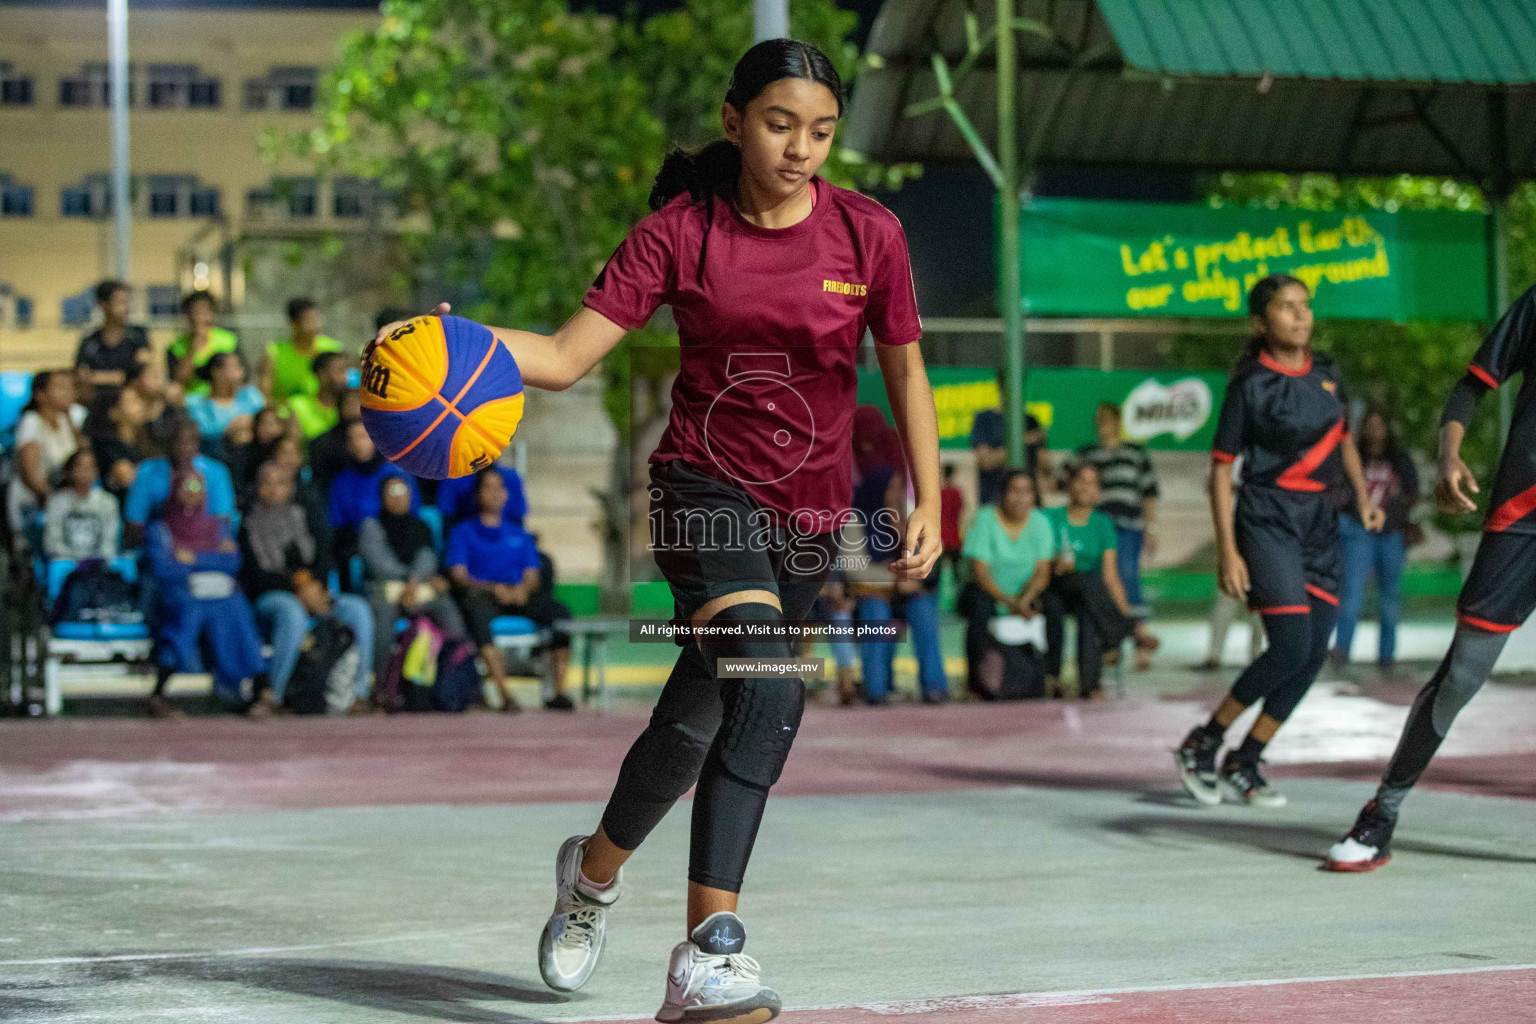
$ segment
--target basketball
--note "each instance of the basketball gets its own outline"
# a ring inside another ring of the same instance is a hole
[[[470,475],[492,464],[514,435],[524,411],[523,380],[514,358],[486,327],[457,316],[423,316],[403,324],[377,345],[362,366],[362,419],[380,454],[411,474],[433,480]]]

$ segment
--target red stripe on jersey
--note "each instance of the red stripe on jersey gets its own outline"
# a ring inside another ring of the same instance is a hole
[[[1278,476],[1276,483],[1283,488],[1303,492],[1321,492],[1326,489],[1325,485],[1310,478],[1310,474],[1320,466],[1340,443],[1345,435],[1345,426],[1342,417],[1327,434],[1303,455],[1301,459]]]
[[[1257,613],[1262,615],[1309,614],[1311,609],[1309,605],[1292,605],[1288,606],[1276,606],[1251,609]]]
[[[1490,388],[1497,390],[1500,386],[1499,382],[1486,370],[1474,363],[1468,366],[1468,373],[1477,377]]]
[[[1231,463],[1235,462],[1236,456],[1217,449],[1212,449],[1211,456],[1213,461],[1219,463]]]
[[[1312,357],[1309,350],[1304,365],[1298,369],[1289,369],[1271,357],[1267,351],[1261,351],[1259,358],[1260,363],[1267,368],[1291,377],[1299,377],[1307,375],[1312,370]]]
[[[1489,518],[1485,527],[1485,532],[1503,532],[1536,509],[1536,485],[1510,499],[1496,509]]]
[[[1486,631],[1503,634],[1512,632],[1519,628],[1518,624],[1514,625],[1495,623],[1458,612],[1457,621]]]
[[[1338,606],[1339,602],[1339,598],[1316,586],[1311,584],[1306,584],[1305,588],[1308,594],[1333,606]]]

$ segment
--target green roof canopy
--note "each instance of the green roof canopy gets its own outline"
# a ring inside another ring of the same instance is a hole
[[[1266,73],[1285,78],[1498,85],[1526,85],[1536,82],[1536,4],[1528,0],[1099,0],[1098,5],[1128,66],[1166,74],[1214,77],[1258,77]]]
[[[1444,173],[1506,188],[1512,180],[1536,176],[1536,0],[1016,0],[1016,16],[1050,32],[1018,32],[1017,87],[1018,130],[1033,164],[1114,165],[1199,170],[1329,171],[1344,174]],[[941,53],[953,69],[966,59],[968,32],[987,31],[996,18],[991,0],[887,0],[872,30],[845,130],[848,145],[877,159],[969,163],[973,151],[942,108],[906,116],[908,108],[940,94],[930,55]],[[989,147],[996,151],[996,72],[990,49],[955,86],[956,99]]]

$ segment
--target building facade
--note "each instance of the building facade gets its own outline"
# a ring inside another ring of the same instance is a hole
[[[162,343],[176,325],[179,297],[197,288],[211,288],[233,306],[244,303],[242,262],[228,260],[226,242],[255,230],[280,235],[352,229],[377,214],[382,197],[375,183],[345,178],[322,180],[292,157],[271,164],[261,156],[262,133],[299,131],[312,121],[321,78],[345,33],[375,26],[377,9],[342,6],[231,6],[192,8],[131,4],[129,22],[132,242],[129,279],[135,290],[134,319],[149,323]],[[107,21],[104,5],[88,6],[0,2],[0,368],[28,369],[68,363],[95,314],[91,288],[113,273]]]

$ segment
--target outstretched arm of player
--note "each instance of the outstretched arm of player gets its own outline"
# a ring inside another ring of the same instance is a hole
[[[942,551],[939,528],[940,482],[936,407],[918,343],[913,342],[905,345],[876,345],[876,352],[895,424],[904,446],[913,483],[915,507],[907,522],[901,557],[891,563],[890,569],[901,579],[926,579]]]
[[[1459,454],[1465,433],[1465,425],[1458,420],[1450,419],[1441,424],[1435,493],[1436,504],[1441,511],[1449,513],[1473,512],[1477,510],[1476,502],[1470,495],[1481,493],[1475,477]]]
[[[1236,600],[1246,600],[1250,587],[1248,568],[1236,545],[1234,518],[1234,489],[1231,463],[1213,459],[1209,483],[1209,494],[1218,551],[1218,583],[1224,592]]]
[[[558,391],[568,388],[590,371],[627,333],[625,329],[589,307],[584,306],[552,335],[506,328],[488,327],[514,357],[525,384],[545,390]],[[363,354],[366,360],[372,347],[405,322],[399,321],[383,326]],[[430,315],[441,316],[452,311],[449,303],[440,303]]]
[[[1377,532],[1385,526],[1385,513],[1370,497],[1358,448],[1351,434],[1346,434],[1341,443],[1341,455],[1346,475],[1354,491],[1362,523],[1368,531]]]

